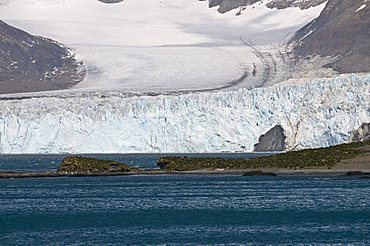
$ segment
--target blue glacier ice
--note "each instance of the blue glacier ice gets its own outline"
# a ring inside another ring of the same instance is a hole
[[[351,74],[329,79],[319,79],[297,83],[282,83],[274,86],[249,90],[241,89],[237,91],[172,95],[146,96],[128,96],[122,92],[100,93],[86,93],[64,94],[45,97],[8,100],[0,100],[0,153],[121,153],[144,152],[208,152],[231,151],[252,151],[259,137],[278,123],[285,129],[287,149],[298,149],[331,146],[349,141],[350,131],[357,129],[362,123],[370,122],[370,75],[357,75]]]

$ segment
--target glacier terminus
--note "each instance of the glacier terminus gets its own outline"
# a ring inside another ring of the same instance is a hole
[[[23,98],[8,100],[0,100],[0,153],[9,153],[147,153],[244,151],[252,151],[260,136],[276,125],[281,125],[285,132],[287,149],[299,149],[329,146],[349,141],[352,131],[359,127],[365,122],[370,122],[370,75],[356,75],[342,75],[336,78],[315,80],[301,83],[281,83],[270,87],[251,89],[240,89],[236,91],[174,95],[142,96],[128,96],[120,91],[102,94],[95,92],[57,96]]]

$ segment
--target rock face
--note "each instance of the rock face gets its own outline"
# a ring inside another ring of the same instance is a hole
[[[209,0],[209,7],[212,7],[219,6],[218,11],[221,13],[225,13],[233,9],[235,9],[244,6],[248,6],[260,1],[261,0]]]
[[[339,72],[343,73],[370,72],[370,2],[362,0],[355,0],[351,1],[345,0],[329,0],[325,8],[319,17],[298,31],[291,41],[295,45],[294,52],[299,57],[315,56],[330,57],[337,57],[330,63],[325,66],[330,67]]]
[[[262,135],[259,139],[259,142],[255,145],[254,150],[254,151],[259,152],[282,151],[285,149],[285,143],[286,137],[284,133],[284,129],[279,125],[276,125],[276,126],[269,130],[266,134]]]
[[[83,78],[84,74],[81,70],[81,64],[78,63],[69,49],[59,44],[52,40],[40,37],[33,36],[25,32],[10,26],[0,20],[0,94],[6,93],[25,92],[61,89],[66,89],[80,82]]]
[[[370,140],[370,123],[364,123],[356,130],[351,133],[351,141],[354,142],[358,142]]]
[[[266,1],[258,0],[209,0],[209,7],[212,7],[219,6],[218,11],[221,13],[225,13],[231,10],[244,7],[249,6],[256,3],[265,4],[269,8],[274,8],[283,9],[291,7],[298,7],[301,9],[305,9],[319,5],[327,1],[328,0],[273,0],[266,3]],[[205,0],[201,0],[199,1],[203,1]]]
[[[291,7],[297,7],[301,9],[308,9],[308,8],[317,6],[327,1],[328,0],[274,0],[266,4],[267,7],[272,8],[283,9]]]

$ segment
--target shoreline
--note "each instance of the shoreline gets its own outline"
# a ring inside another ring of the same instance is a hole
[[[304,150],[293,152],[289,152],[272,156],[248,159],[231,159],[202,157],[163,157],[158,160],[157,165],[161,168],[143,169],[129,166],[125,164],[112,160],[101,160],[90,157],[75,156],[64,158],[60,166],[57,170],[39,171],[0,171],[0,179],[29,178],[76,177],[113,176],[123,176],[144,175],[157,176],[161,175],[216,176],[304,176],[356,176],[366,178],[370,178],[370,141],[364,142],[346,144],[325,148]]]
[[[14,179],[37,178],[48,178],[71,177],[97,177],[120,176],[138,176],[142,175],[153,176],[162,176],[166,175],[173,176],[251,176],[273,176],[277,177],[286,176],[335,176],[370,177],[370,169],[365,169],[361,170],[355,169],[317,169],[303,169],[299,170],[281,169],[242,169],[220,170],[203,170],[181,171],[167,171],[155,169],[153,170],[146,170],[131,172],[113,172],[91,173],[77,173],[73,174],[69,173],[67,174],[55,172],[0,172],[0,179]]]

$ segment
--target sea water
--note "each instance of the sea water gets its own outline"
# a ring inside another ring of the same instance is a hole
[[[96,177],[73,177],[30,179],[14,179],[0,180],[0,245],[370,245],[370,180],[348,177],[301,177],[297,176],[275,177],[211,176],[184,176],[178,175],[144,176]]]

